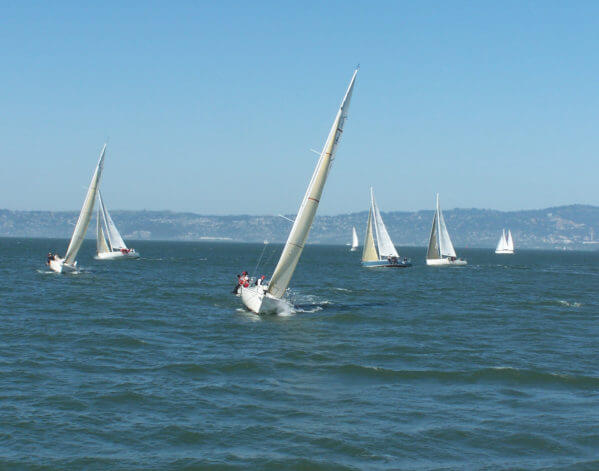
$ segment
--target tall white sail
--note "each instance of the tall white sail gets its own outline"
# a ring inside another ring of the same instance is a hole
[[[504,251],[508,249],[508,242],[506,238],[505,229],[502,229],[502,234],[496,248],[496,251]]]
[[[105,224],[103,220],[103,216],[100,206],[97,211],[97,253],[105,253],[110,251],[105,238],[104,233],[103,227]]]
[[[511,230],[508,230],[508,235],[506,243],[507,245],[507,249],[513,252],[514,250],[514,244],[511,232]]]
[[[110,244],[111,250],[116,250],[127,249],[126,245],[115,225],[105,205],[100,191],[98,189],[98,196],[99,206],[103,214],[104,221],[105,221],[108,239]]]
[[[354,250],[358,248],[359,244],[358,238],[355,226],[353,227],[352,228],[352,244],[351,249]]]
[[[457,257],[457,256],[450,238],[444,219],[439,203],[439,196],[437,193],[437,213],[439,228],[439,245],[440,255],[443,257]]]
[[[106,145],[104,143],[99,160],[91,181],[77,222],[69,245],[65,257],[65,264],[70,265],[74,264],[77,254],[82,244],[91,219],[99,183],[102,174]]]
[[[373,189],[371,187],[371,204],[374,216],[374,225],[376,234],[379,256],[384,258],[389,257],[400,257],[389,235],[380,213],[374,197]]]
[[[433,220],[433,222],[426,259],[440,259],[441,257],[439,247],[439,234],[438,213],[436,209]]]
[[[367,226],[366,234],[364,240],[363,252],[362,257],[362,261],[371,262],[380,260],[374,241],[372,226],[373,219],[372,212],[372,208],[370,208]]]
[[[275,298],[281,298],[285,293],[300,257],[311,227],[334,156],[346,120],[356,76],[358,70],[356,68],[326,141],[317,164],[282,253],[269,284],[268,292]]]

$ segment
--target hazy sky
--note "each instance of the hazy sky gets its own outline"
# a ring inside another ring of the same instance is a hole
[[[111,209],[166,209],[213,214],[272,214],[296,212],[317,158],[309,149],[321,149],[355,65],[361,63],[346,129],[320,206],[321,215],[367,210],[369,185],[373,185],[382,211],[433,208],[435,191],[441,193],[443,207],[481,207],[505,210],[576,203],[599,204],[599,132],[599,2],[381,2],[289,1],[285,2],[3,2],[0,11],[0,208],[60,210],[80,208],[103,142],[109,139],[102,189]]]

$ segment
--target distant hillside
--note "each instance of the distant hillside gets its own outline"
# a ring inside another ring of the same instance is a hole
[[[459,247],[494,247],[503,227],[511,228],[517,248],[599,248],[599,244],[589,244],[592,233],[599,235],[599,207],[580,205],[572,205],[545,209],[507,212],[479,209],[458,209],[444,211],[445,218],[455,245]],[[283,242],[287,236],[291,223],[277,216],[207,216],[190,213],[181,213],[166,211],[117,211],[110,213],[126,239],[165,240],[202,240],[215,238],[236,241],[264,241]],[[70,237],[77,218],[77,212],[22,211],[0,210],[0,236],[11,237]],[[425,246],[428,240],[433,211],[395,212],[382,213],[391,236],[398,246]],[[361,239],[365,229],[367,211],[342,215],[317,217],[309,239],[310,243],[342,244],[350,241],[351,227],[355,224]],[[95,237],[94,229],[88,231],[88,237]]]

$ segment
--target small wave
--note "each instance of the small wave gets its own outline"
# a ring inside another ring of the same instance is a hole
[[[336,287],[332,289],[335,289],[333,290],[347,292],[351,292],[351,290],[346,288],[342,288]]]
[[[578,302],[571,302],[564,300],[557,300],[557,303],[560,305],[568,307],[578,308],[582,306],[582,303]]]
[[[522,385],[541,385],[566,387],[573,387],[579,389],[599,389],[599,378],[591,376],[572,375],[531,370],[524,370],[506,366],[492,367],[469,371],[417,370],[395,370],[381,367],[364,365],[347,364],[339,367],[339,372],[356,376],[378,378],[388,380],[428,380],[446,382],[475,383],[482,382],[516,383]]]

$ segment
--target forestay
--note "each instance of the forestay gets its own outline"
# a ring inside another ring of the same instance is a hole
[[[68,265],[73,265],[75,261],[78,252],[82,244],[91,219],[99,183],[102,174],[106,145],[104,143],[99,160],[91,181],[77,222],[69,245],[65,257],[65,263]]]
[[[308,235],[322,195],[323,190],[343,129],[350,103],[357,72],[356,68],[322,151],[308,187],[280,258],[270,281],[268,291],[274,298],[281,298],[285,293],[300,257]]]

